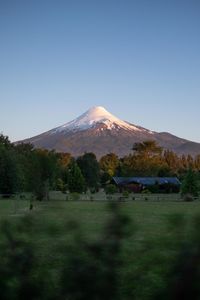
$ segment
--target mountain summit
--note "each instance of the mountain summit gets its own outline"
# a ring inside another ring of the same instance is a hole
[[[166,132],[161,132],[161,133],[149,130],[122,120],[114,116],[101,106],[94,106],[77,118],[63,125],[46,132],[34,137],[18,142],[31,143],[36,147],[40,148],[53,149],[59,152],[69,152],[75,157],[83,154],[86,152],[94,152],[99,157],[108,153],[113,152],[120,156],[123,156],[130,153],[134,143],[150,139],[156,141],[161,146],[166,149],[172,150],[179,154],[188,154],[195,155],[200,153],[200,144],[183,139]]]
[[[101,106],[96,106],[91,108],[83,114],[77,118],[72,121],[65,124],[55,129],[55,131],[61,132],[70,131],[75,131],[86,130],[94,127],[100,124],[105,124],[104,128],[109,130],[122,128],[126,130],[131,130],[140,131],[143,129],[127,122],[121,120],[110,113],[103,107]]]

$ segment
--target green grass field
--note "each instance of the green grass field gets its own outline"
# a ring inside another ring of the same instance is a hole
[[[109,216],[108,201],[45,201],[41,202],[37,201],[32,202],[34,206],[32,211],[29,210],[30,200],[9,199],[4,200],[0,200],[0,218],[11,220],[15,217],[18,217],[26,215],[30,215],[42,220],[44,222],[52,222],[55,224],[61,225],[70,220],[74,220],[80,222],[82,228],[86,231],[88,236],[95,236],[101,229],[106,220]],[[120,204],[124,213],[127,214],[134,223],[141,234],[147,236],[150,232],[152,237],[160,234],[166,230],[166,221],[172,216],[176,214],[180,214],[185,217],[186,222],[190,222],[192,217],[200,212],[200,202],[196,201],[191,202],[169,201],[127,201]]]
[[[121,299],[151,299],[157,290],[165,286],[165,278],[169,269],[176,257],[178,250],[193,234],[194,230],[193,224],[195,216],[200,216],[200,202],[196,201],[192,202],[168,201],[129,201],[120,203],[121,210],[130,220],[128,232],[123,241],[122,246],[121,256],[123,264],[120,270],[120,287]],[[63,252],[59,250],[72,242],[73,236],[73,231],[68,224],[79,224],[81,234],[84,239],[88,241],[97,241],[101,236],[107,221],[112,214],[106,201],[63,201],[33,202],[33,211],[29,210],[30,202],[25,200],[11,200],[0,200],[0,220],[6,220],[11,224],[15,224],[24,217],[30,218],[34,226],[27,238],[34,243],[35,247],[36,255],[42,263],[47,269],[51,270],[50,275],[51,281],[56,285],[57,275],[57,271],[63,263]]]

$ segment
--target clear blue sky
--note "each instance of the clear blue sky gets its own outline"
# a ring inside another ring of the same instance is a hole
[[[0,131],[9,136],[12,141],[33,136],[72,120],[92,106],[101,105],[117,116],[128,121],[156,131],[168,131],[178,136],[200,142],[200,0],[194,0],[136,0],[45,0],[0,0]]]

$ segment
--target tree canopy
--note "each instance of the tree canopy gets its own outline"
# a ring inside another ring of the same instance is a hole
[[[132,153],[119,159],[115,153],[109,153],[105,155],[98,161],[94,153],[86,153],[77,158],[73,158],[70,153],[59,153],[42,149],[36,149],[30,144],[12,144],[7,137],[0,134],[0,194],[11,194],[17,192],[28,191],[33,193],[38,200],[48,199],[48,191],[58,189],[64,192],[68,191],[74,191],[81,192],[87,189],[94,191],[98,190],[99,186],[104,187],[111,182],[112,176],[177,176],[181,181],[185,178],[188,183],[191,178],[192,171],[200,182],[200,154],[195,157],[188,155],[178,155],[172,151],[163,149],[154,141],[149,140],[134,144]],[[195,187],[199,190],[199,183]],[[186,184],[184,181],[183,191]],[[187,183],[188,189],[191,184]]]

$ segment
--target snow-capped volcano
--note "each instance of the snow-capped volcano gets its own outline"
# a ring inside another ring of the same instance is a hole
[[[77,118],[63,125],[36,136],[19,142],[17,143],[30,143],[39,148],[45,148],[51,150],[53,149],[59,152],[66,152],[71,153],[74,157],[79,156],[86,152],[93,152],[99,157],[112,152],[120,156],[123,156],[130,153],[135,142],[142,142],[146,140],[154,140],[163,148],[172,150],[179,154],[190,154],[195,155],[200,153],[200,144],[188,141],[165,132],[155,132],[119,119],[110,113],[104,108],[100,106],[95,107],[93,107]]]
[[[86,130],[90,128],[94,128],[96,126],[100,124],[105,124],[104,128],[109,130],[122,128],[126,130],[130,130],[139,131],[146,130],[141,128],[127,122],[121,120],[110,113],[103,107],[101,106],[96,106],[91,108],[83,114],[77,118],[55,129],[55,132],[77,131]]]

